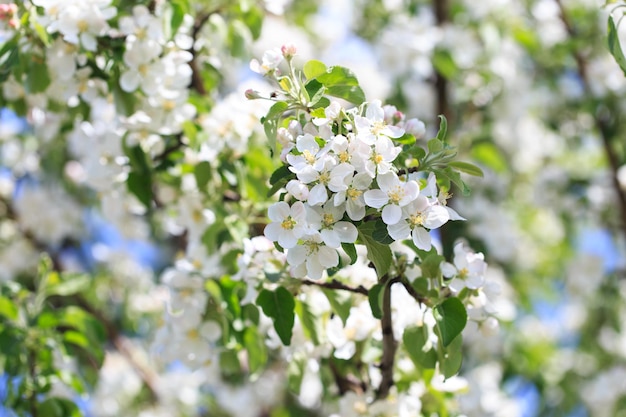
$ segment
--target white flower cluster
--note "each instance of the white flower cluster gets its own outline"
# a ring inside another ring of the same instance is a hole
[[[405,121],[403,115],[392,106],[382,106],[379,100],[368,104],[364,116],[355,110],[345,110],[335,101],[325,109],[325,117],[315,117],[300,130],[298,123],[292,123],[288,129],[279,129],[278,140],[283,146],[281,157],[296,177],[287,183],[286,190],[297,201],[290,205],[282,201],[271,206],[268,213],[271,223],[265,228],[265,236],[288,250],[287,259],[294,276],[320,279],[325,269],[337,266],[339,259],[337,249],[344,243],[354,243],[359,235],[354,222],[364,220],[368,207],[380,213],[390,236],[395,240],[412,239],[417,248],[430,251],[431,241],[429,231],[440,227],[448,221],[463,219],[445,204],[447,196],[439,196],[434,175],[429,176],[424,187],[420,188],[419,177],[415,174],[399,174],[393,164],[402,150],[391,139],[403,137],[407,128],[419,134],[424,132],[423,124],[415,119]],[[337,120],[339,133],[334,134],[332,126]]]

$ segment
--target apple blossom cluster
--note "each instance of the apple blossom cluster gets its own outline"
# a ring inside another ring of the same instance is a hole
[[[424,133],[424,124],[416,120],[404,121],[404,116],[392,106],[382,106],[378,100],[363,104],[366,112],[359,112],[357,108],[346,110],[336,100],[324,109],[324,117],[314,117],[302,129],[296,121],[278,131],[278,140],[282,147],[281,158],[295,177],[284,186],[294,201],[290,204],[284,201],[276,203],[269,208],[268,214],[271,222],[265,229],[265,235],[288,251],[287,260],[295,276],[321,279],[324,270],[338,265],[339,257],[337,250],[343,243],[355,243],[358,236],[357,223],[369,216],[380,216],[390,237],[395,241],[409,239],[420,249],[428,251],[431,247],[430,231],[440,227],[450,220],[463,220],[455,211],[446,205],[446,196],[440,195],[433,173],[423,182],[416,173],[407,175],[393,165],[403,149],[393,141],[403,136],[408,128],[419,135]],[[265,59],[260,68],[272,68],[275,64]],[[332,129],[335,124],[339,127],[337,133]]]

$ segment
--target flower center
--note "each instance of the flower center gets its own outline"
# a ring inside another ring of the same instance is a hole
[[[165,100],[163,104],[163,109],[167,111],[171,111],[176,108],[176,103],[172,100]]]
[[[327,185],[330,180],[330,174],[326,171],[319,174],[318,179],[321,184]]]
[[[375,152],[374,152],[372,157],[371,160],[377,165],[381,164],[384,160],[384,158],[382,155]]]
[[[297,222],[290,216],[289,216],[284,220],[282,221],[281,226],[283,229],[287,230],[291,230],[296,226]]]
[[[371,133],[375,135],[379,135],[385,127],[385,123],[381,121],[376,121],[378,122],[374,122],[371,128]]]
[[[399,203],[402,199],[404,196],[404,191],[402,187],[398,185],[396,185],[396,186],[389,190],[388,193],[388,197],[390,202],[394,204],[399,204]]]
[[[79,30],[79,32],[86,32],[89,27],[89,25],[87,21],[85,20],[81,20],[77,22],[77,27]]]
[[[334,218],[332,214],[330,213],[325,213],[323,216],[323,222],[324,228],[330,228],[334,223]]]
[[[349,151],[344,151],[340,153],[339,152],[338,158],[341,163],[346,163],[350,161],[350,156],[348,152]]]
[[[409,223],[412,229],[418,226],[423,226],[425,220],[424,217],[423,213],[416,213],[418,214],[411,215],[409,218]]]
[[[199,339],[200,335],[197,329],[192,329],[187,332],[187,337],[190,339],[195,340]]]
[[[363,191],[353,188],[349,188],[346,192],[347,196],[352,200],[356,200],[358,198],[362,195]]]
[[[306,150],[304,150],[302,154],[307,163],[312,165],[315,161],[315,157],[310,151]]]
[[[458,273],[458,277],[462,279],[464,279],[468,276],[469,272],[467,268],[462,268]]]

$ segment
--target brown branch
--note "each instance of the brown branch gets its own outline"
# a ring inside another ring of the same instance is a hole
[[[391,286],[395,283],[399,281],[399,277],[388,281],[385,285],[383,297],[382,314],[381,323],[383,342],[383,353],[380,364],[382,379],[376,394],[376,399],[385,399],[389,394],[391,388],[394,384],[393,372],[397,342],[394,337],[393,331],[391,305]]]
[[[335,279],[329,282],[320,282],[307,279],[301,281],[302,285],[316,286],[328,289],[334,289],[343,290],[355,293],[358,293],[366,296],[370,293],[366,288],[361,285],[357,287],[351,287],[342,283]]]
[[[136,354],[131,342],[126,337],[121,334],[114,323],[110,320],[100,311],[94,307],[82,297],[77,296],[73,298],[81,308],[92,315],[103,324],[108,338],[111,342],[117,351],[121,353],[129,362],[144,384],[148,389],[152,402],[158,402],[157,386],[158,376],[153,370],[141,363]]]
[[[428,300],[428,298],[423,296],[419,294],[407,280],[403,277],[400,281],[400,282],[411,296],[419,303],[422,304],[427,304]]]
[[[203,27],[213,14],[217,13],[221,10],[217,9],[197,16],[192,31],[192,45],[189,50],[192,55],[192,59],[189,63],[192,71],[191,87],[197,91],[201,95],[205,96],[208,92],[205,87],[200,71],[197,60],[197,53],[195,49],[195,44],[199,34]]]
[[[37,394],[38,396],[37,387],[36,354],[35,350],[31,347],[29,347],[28,358],[28,366],[29,376],[31,380],[32,387],[31,388],[32,390],[29,397],[29,405],[31,417],[38,417],[38,413]]]
[[[608,118],[596,111],[594,118],[595,125],[600,135],[605,154],[610,168],[612,178],[613,188],[619,202],[621,218],[620,220],[622,232],[626,238],[626,193],[621,187],[618,175],[620,164],[619,158],[611,144],[611,133]],[[573,54],[579,75],[583,83],[584,90],[587,95],[591,95],[591,86],[588,75],[586,58],[578,49],[573,49]],[[560,10],[560,17],[570,38],[575,40],[578,36],[575,29],[567,15],[561,0],[555,0]]]
[[[359,380],[351,375],[343,376],[334,362],[332,356],[329,360],[329,366],[334,379],[339,391],[340,396],[342,396],[346,393],[350,391],[360,394],[364,393],[367,387],[364,382]]]

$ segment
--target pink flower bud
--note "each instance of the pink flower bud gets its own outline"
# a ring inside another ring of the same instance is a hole
[[[407,120],[404,126],[405,131],[410,134],[414,135],[418,139],[422,137],[426,133],[425,124],[417,118],[412,118]]]
[[[11,20],[12,17],[17,13],[18,9],[16,4],[0,4],[0,20]]]
[[[281,51],[283,56],[287,59],[288,59],[296,55],[297,51],[295,45],[291,44],[286,44],[281,47]]]
[[[261,98],[261,97],[258,91],[251,89],[247,89],[245,92],[245,97],[250,100]]]

